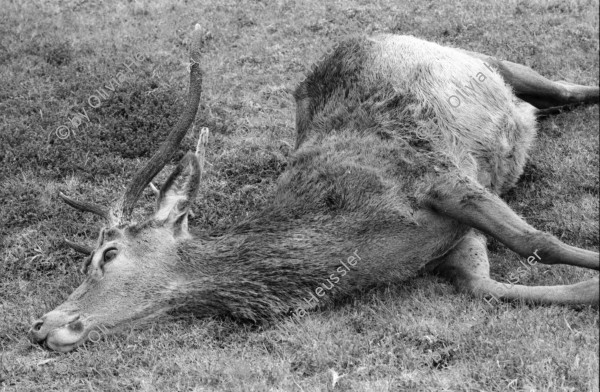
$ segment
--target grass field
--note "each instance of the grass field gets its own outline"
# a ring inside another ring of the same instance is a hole
[[[294,138],[293,88],[328,47],[344,37],[385,31],[412,35],[526,64],[551,79],[599,85],[598,0],[502,1],[304,1],[153,1],[7,0],[0,8],[0,391],[177,391],[598,391],[599,314],[597,308],[504,304],[493,307],[455,291],[446,281],[425,275],[400,286],[372,290],[332,308],[319,310],[283,329],[262,329],[223,320],[197,319],[187,316],[108,336],[68,354],[51,353],[29,343],[26,334],[31,321],[60,304],[84,278],[77,272],[82,258],[60,244],[64,237],[92,243],[100,224],[97,218],[77,212],[59,202],[56,190],[107,205],[120,195],[134,171],[150,157],[181,111],[187,87],[187,43],[195,22],[209,30],[201,65],[205,71],[202,105],[195,125],[211,128],[207,159],[211,164],[190,224],[207,229],[225,227],[261,205],[284,167]],[[599,251],[598,105],[579,108],[542,121],[538,140],[521,183],[505,197],[511,206],[537,228],[549,231],[568,244]],[[536,264],[521,281],[530,285],[574,283],[595,273],[564,266],[550,267]],[[501,281],[519,267],[519,257],[491,239],[489,245],[493,276]],[[139,203],[138,214],[151,210],[153,196],[148,192]],[[176,159],[195,144],[191,133],[186,137]],[[103,87],[117,79],[113,92]]]

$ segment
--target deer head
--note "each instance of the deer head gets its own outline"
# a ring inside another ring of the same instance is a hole
[[[64,240],[72,248],[87,255],[81,271],[87,275],[84,282],[72,293],[64,303],[31,324],[30,335],[33,342],[42,343],[56,351],[69,351],[86,341],[91,332],[160,313],[161,301],[168,301],[168,291],[165,266],[176,262],[177,254],[177,244],[189,238],[187,222],[190,209],[198,191],[200,178],[203,170],[204,147],[209,131],[205,128],[201,131],[196,154],[188,153],[174,170],[157,194],[157,202],[155,212],[141,223],[132,222],[131,217],[134,205],[147,185],[172,157],[195,118],[200,99],[202,86],[202,72],[198,63],[202,34],[197,24],[192,37],[190,53],[190,85],[186,107],[181,117],[159,149],[145,166],[137,172],[120,201],[110,209],[72,199],[62,193],[58,194],[67,204],[78,209],[96,214],[104,218],[106,226],[101,228],[95,249]],[[150,279],[139,279],[142,274]]]

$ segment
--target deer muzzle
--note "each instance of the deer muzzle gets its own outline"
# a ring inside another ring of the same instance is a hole
[[[45,346],[52,350],[60,352],[68,352],[85,342],[90,331],[90,326],[86,326],[80,314],[76,313],[70,313],[59,310],[55,310],[46,314],[38,320],[34,321],[29,331],[31,341]]]

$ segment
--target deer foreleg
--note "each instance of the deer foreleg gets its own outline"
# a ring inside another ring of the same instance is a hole
[[[537,230],[522,219],[500,198],[483,187],[469,177],[456,174],[450,174],[445,178],[431,186],[422,199],[423,204],[437,212],[452,218],[457,221],[482,231],[494,237],[520,255],[524,257],[535,255],[545,264],[565,264],[600,270],[599,253],[582,249],[565,244],[551,234]]]

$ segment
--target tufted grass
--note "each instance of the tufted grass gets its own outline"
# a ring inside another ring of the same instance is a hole
[[[195,126],[209,126],[212,134],[206,159],[212,163],[191,224],[207,228],[225,227],[259,206],[285,166],[289,146],[294,144],[293,88],[329,45],[346,36],[384,31],[409,34],[523,63],[552,79],[598,85],[598,0],[489,2],[477,0],[432,2],[358,1],[222,1],[216,2],[169,1],[92,2],[69,0],[54,2],[23,0],[2,4],[0,35],[0,391],[108,390],[344,391],[598,391],[598,309],[590,307],[527,306],[519,303],[491,307],[457,292],[445,282],[434,277],[419,277],[403,285],[364,293],[333,308],[321,310],[282,329],[257,329],[221,320],[202,320],[186,316],[111,335],[68,354],[51,353],[29,343],[25,337],[31,321],[62,302],[83,278],[77,271],[81,257],[61,246],[63,236],[92,242],[98,230],[98,219],[71,210],[57,201],[56,189],[106,204],[120,195],[134,171],[152,154],[182,109],[187,83],[185,59],[189,33],[197,22],[210,31],[202,63],[205,75],[201,112]],[[512,207],[538,228],[548,231],[570,244],[598,251],[598,105],[551,117],[540,124],[540,136],[523,179],[506,197]],[[567,284],[595,275],[575,268],[537,265],[521,280],[525,284]],[[490,241],[491,272],[500,281],[518,268],[518,257],[496,241]],[[86,101],[121,72],[124,80],[93,109]],[[188,134],[177,157],[193,147],[194,135]],[[147,193],[137,213],[149,212],[152,197]],[[64,139],[57,136],[56,129],[66,123],[70,130]],[[76,113],[86,113],[76,128],[70,120]],[[341,376],[333,389],[333,375]],[[141,60],[130,64],[136,53]]]

